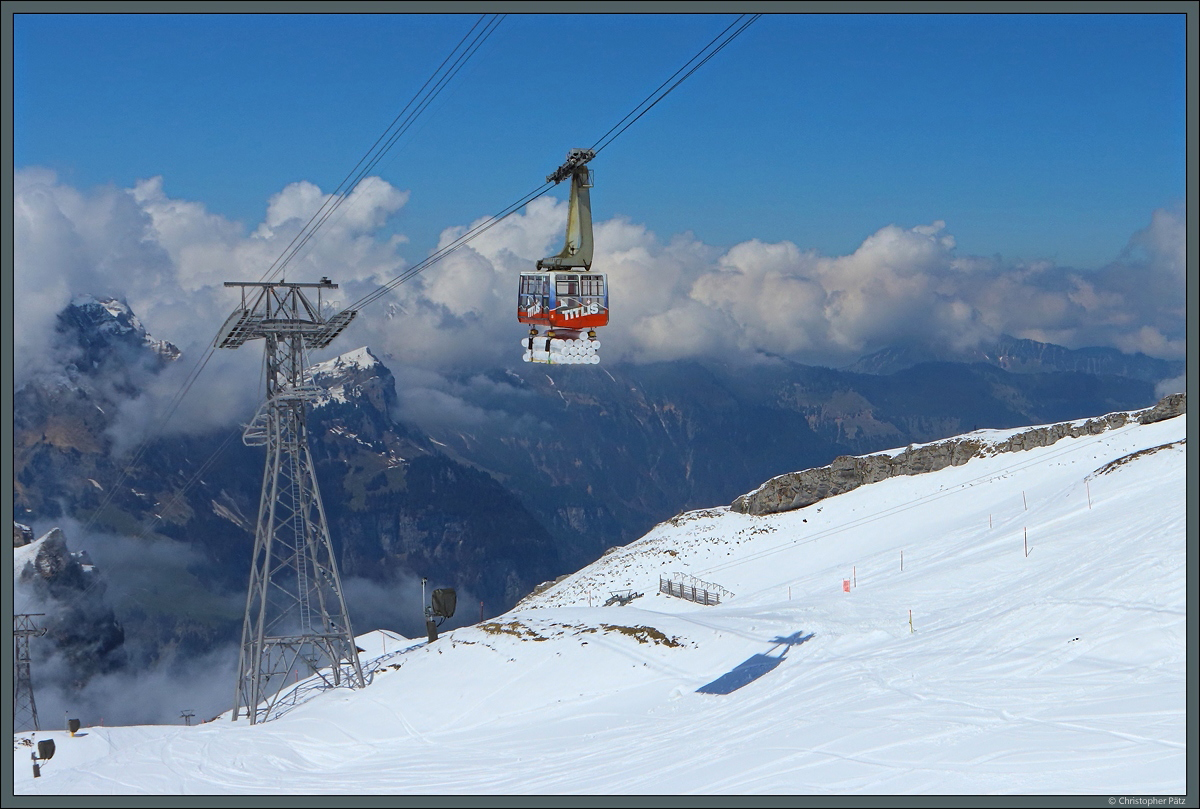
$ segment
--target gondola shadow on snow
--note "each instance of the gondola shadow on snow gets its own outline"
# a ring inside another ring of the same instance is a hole
[[[786,637],[776,637],[772,641],[775,645],[764,654],[755,654],[730,671],[707,684],[697,689],[696,693],[727,695],[747,685],[774,670],[785,658],[787,653],[792,647],[801,645],[814,637],[813,632],[805,635],[801,630]],[[780,646],[784,647],[778,656],[770,656]]]

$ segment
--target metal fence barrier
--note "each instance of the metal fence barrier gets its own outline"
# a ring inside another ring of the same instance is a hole
[[[660,582],[659,591],[665,594],[705,605],[716,605],[720,603],[720,596],[721,590],[710,590],[704,587],[668,579],[660,576]]]

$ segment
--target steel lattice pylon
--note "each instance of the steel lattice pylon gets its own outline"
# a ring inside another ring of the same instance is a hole
[[[307,440],[306,404],[319,391],[306,380],[306,350],[326,347],[352,320],[357,312],[347,309],[328,318],[321,316],[320,291],[337,287],[324,278],[320,283],[226,282],[226,287],[242,287],[242,304],[224,323],[215,346],[235,349],[251,339],[265,339],[267,399],[243,432],[244,444],[267,448],[244,620],[233,719],[246,715],[253,724],[274,717],[292,676],[316,674],[329,686],[363,687],[364,681]],[[319,290],[316,307],[304,296],[305,287]]]
[[[31,679],[30,638],[46,635],[47,629],[36,625],[33,619],[45,614],[14,614],[14,661],[13,730],[40,730],[40,727]]]

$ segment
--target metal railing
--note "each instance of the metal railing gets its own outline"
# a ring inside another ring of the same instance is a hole
[[[705,605],[718,605],[722,595],[731,596],[731,593],[718,585],[694,580],[690,583],[685,581],[677,581],[660,576],[659,591],[667,595]]]

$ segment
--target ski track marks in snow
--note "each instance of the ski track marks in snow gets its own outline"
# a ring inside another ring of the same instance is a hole
[[[17,793],[571,793],[690,794],[795,793],[1183,793],[1185,763],[1184,417],[1144,426],[1136,424],[1023,452],[974,459],[963,466],[871,484],[796,511],[754,518],[717,507],[678,516],[490,622],[449,632],[433,644],[370,633],[359,639],[373,682],[363,690],[316,693],[278,720],[254,727],[225,719],[193,727],[89,728],[78,739],[54,730],[59,751],[36,782],[29,775],[28,746],[14,743]],[[678,572],[714,582],[734,593],[719,606],[703,606],[659,594],[657,578]],[[646,594],[627,606],[600,607],[611,591],[630,588]]]

